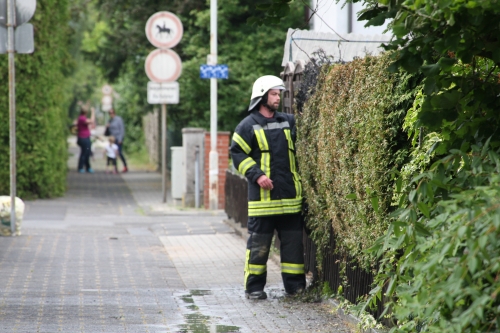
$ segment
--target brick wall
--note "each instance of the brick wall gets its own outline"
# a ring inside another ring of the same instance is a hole
[[[219,157],[218,176],[218,209],[225,209],[225,191],[226,169],[228,169],[229,163],[230,132],[218,132],[217,139],[217,149]],[[210,166],[209,159],[209,154],[211,149],[210,132],[205,132],[205,154],[204,159],[205,163],[204,178],[204,205],[207,210],[209,207],[209,170]]]

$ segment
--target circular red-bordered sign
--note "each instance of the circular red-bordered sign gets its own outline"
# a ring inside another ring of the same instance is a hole
[[[161,83],[172,82],[177,80],[181,74],[182,69],[182,65],[181,60],[177,53],[171,50],[156,49],[150,53],[146,59],[145,64],[145,70],[147,75],[150,80],[154,82]]]
[[[154,13],[147,21],[145,30],[148,40],[155,46],[162,49],[166,49],[171,48],[178,44],[182,37],[183,33],[183,27],[179,18],[171,12],[165,11]]]

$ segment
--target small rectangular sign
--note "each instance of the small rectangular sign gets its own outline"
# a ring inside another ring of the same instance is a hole
[[[165,83],[158,83],[149,81],[147,87],[147,98],[149,104],[179,104],[179,85],[177,81]]]
[[[205,79],[213,79],[211,78],[220,79],[228,79],[228,65],[223,64],[221,65],[200,65],[200,78]]]
[[[34,52],[34,30],[33,25],[29,23],[26,23],[15,28],[15,49],[17,53],[24,54],[29,54]]]
[[[34,52],[34,44],[33,25],[29,23],[26,23],[15,28],[14,33],[14,48],[16,53],[25,54],[29,54]],[[0,25],[0,54],[4,54],[7,53],[8,44],[8,32],[6,27]],[[2,1],[0,0],[0,5]]]

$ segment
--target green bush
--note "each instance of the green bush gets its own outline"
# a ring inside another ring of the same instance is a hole
[[[413,102],[417,78],[407,74],[390,74],[387,70],[390,61],[388,54],[381,57],[368,57],[343,65],[325,66],[319,78],[315,93],[304,106],[303,115],[298,117],[298,157],[306,199],[309,207],[308,225],[312,230],[312,237],[321,250],[325,248],[332,226],[339,247],[366,267],[370,267],[369,257],[362,251],[372,246],[376,239],[386,232],[389,222],[388,214],[391,210],[393,177],[391,170],[400,168],[408,155],[409,142],[402,130],[402,124],[407,110]]]
[[[65,83],[64,73],[69,66],[66,48],[68,44],[67,26],[68,18],[68,1],[51,1],[38,3],[35,15],[31,20],[35,30],[35,53],[28,55],[16,55],[16,74],[17,172],[17,195],[22,198],[59,196],[63,194],[66,188],[67,154],[66,138],[67,134],[65,105],[66,101],[63,87]],[[0,89],[0,194],[10,194],[9,147],[9,105],[8,68],[7,55],[0,55],[0,74],[4,83]]]
[[[386,305],[398,321],[398,327],[393,327],[392,332],[497,332],[500,328],[500,278],[500,151],[489,148],[489,140],[484,144],[472,145],[470,154],[452,149],[452,154],[437,161],[427,170],[412,179],[413,190],[405,197],[407,201],[395,214],[396,219],[391,225],[386,235],[380,238],[370,250],[383,257],[380,273],[377,277],[377,287],[372,291],[373,301],[383,293],[393,300]]]
[[[485,94],[482,98],[474,98],[471,93],[464,93],[461,102],[461,109],[454,121],[442,120],[438,117],[431,127],[423,127],[422,113],[427,113],[424,96],[425,89],[418,93],[413,106],[408,113],[404,125],[414,144],[409,162],[403,166],[399,177],[395,184],[400,194],[398,200],[400,208],[393,214],[394,218],[386,234],[380,238],[370,250],[382,263],[368,305],[384,296],[391,301],[384,305],[398,321],[392,332],[497,332],[500,327],[500,299],[498,295],[500,284],[498,276],[500,266],[499,221],[499,155],[500,137],[498,131],[499,119],[497,109],[492,104],[499,92],[498,69],[489,61],[477,58],[475,69],[458,61],[453,70],[456,75],[462,75],[463,85],[474,85]],[[422,145],[416,145],[418,136]]]

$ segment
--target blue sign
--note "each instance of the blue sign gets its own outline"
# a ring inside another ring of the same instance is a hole
[[[213,79],[211,78],[220,79],[228,79],[228,65],[201,65],[200,68],[200,78],[203,79]]]

